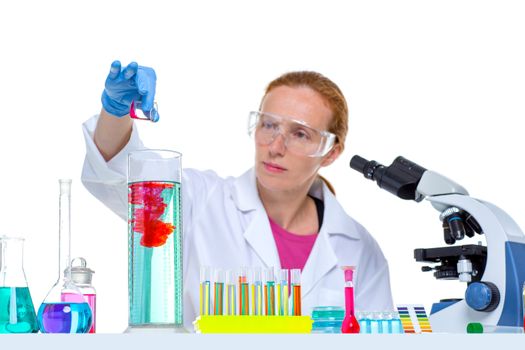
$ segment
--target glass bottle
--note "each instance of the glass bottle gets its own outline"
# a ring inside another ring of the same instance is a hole
[[[92,276],[94,271],[87,267],[87,264],[85,259],[81,257],[76,258],[72,259],[71,264],[71,278],[74,284],[79,288],[90,307],[92,314],[92,324],[90,329],[88,333],[96,333],[96,291],[92,284]],[[73,300],[70,300],[70,296],[67,294],[63,294],[64,301],[75,301],[75,294],[73,294]],[[80,262],[80,266],[75,264],[76,261]]]
[[[59,182],[60,189],[59,204],[59,268],[58,279],[46,296],[39,308],[38,315],[39,328],[42,333],[87,333],[91,327],[92,319],[92,315],[91,310],[81,291],[71,280],[70,239],[70,210],[71,188],[71,180],[62,178]]]
[[[359,323],[355,317],[354,298],[354,293],[353,274],[356,267],[350,266],[346,266],[342,267],[344,272],[345,284],[345,317],[342,324],[341,331],[343,333],[360,333],[360,328]]]
[[[0,333],[34,333],[38,332],[38,326],[34,307],[23,268],[23,246],[24,240],[21,238],[13,238],[2,236],[0,239]]]
[[[182,281],[183,277],[182,262],[182,231],[181,186],[182,173],[180,152],[166,150],[139,150],[128,154],[128,253],[129,317],[128,332],[146,330],[165,330],[171,332],[184,332],[183,324]]]

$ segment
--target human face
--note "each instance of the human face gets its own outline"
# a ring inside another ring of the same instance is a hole
[[[331,164],[340,153],[340,147],[337,145],[323,157],[310,157],[290,152],[286,148],[284,135],[278,134],[272,142],[267,145],[256,144],[256,163],[255,167],[258,184],[266,190],[273,191],[293,191],[310,187],[320,167]],[[322,97],[309,87],[295,87],[281,86],[271,90],[265,97],[261,106],[261,112],[287,117],[302,121],[313,128],[323,131],[327,131],[332,117],[332,112]]]

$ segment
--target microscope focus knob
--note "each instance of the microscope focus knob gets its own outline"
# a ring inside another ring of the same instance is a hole
[[[499,304],[500,300],[500,294],[498,289],[496,285],[490,282],[472,282],[468,287],[465,293],[465,299],[467,304],[473,309],[479,311],[489,312],[495,310]]]

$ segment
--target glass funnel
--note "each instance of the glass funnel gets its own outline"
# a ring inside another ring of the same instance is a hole
[[[180,194],[181,190],[181,153],[165,150],[144,150],[130,153],[128,159],[128,212],[129,266],[128,270],[129,292],[129,326],[127,331],[153,329],[158,330],[183,331],[182,300],[182,226]]]
[[[0,239],[0,333],[34,333],[38,332],[38,328],[35,311],[23,268],[23,246],[24,240],[21,238],[13,238],[2,236]]]
[[[70,211],[71,189],[71,180],[67,179],[62,179],[58,181],[60,186],[59,209],[59,259],[58,280],[53,286],[40,306],[38,313],[38,321],[41,333],[87,333],[91,327],[92,319],[91,310],[87,301],[80,290],[71,280],[70,239]]]

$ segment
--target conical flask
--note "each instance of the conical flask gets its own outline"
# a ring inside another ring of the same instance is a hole
[[[21,238],[13,238],[2,236],[0,239],[0,333],[34,333],[38,332],[38,326],[34,307],[23,268],[23,246],[24,240]]]
[[[92,315],[90,307],[79,288],[72,282],[71,277],[70,242],[70,210],[71,188],[71,180],[67,179],[62,179],[58,181],[60,186],[59,209],[59,259],[58,280],[53,286],[40,306],[38,313],[38,322],[41,333],[87,333],[91,327],[92,319]]]

